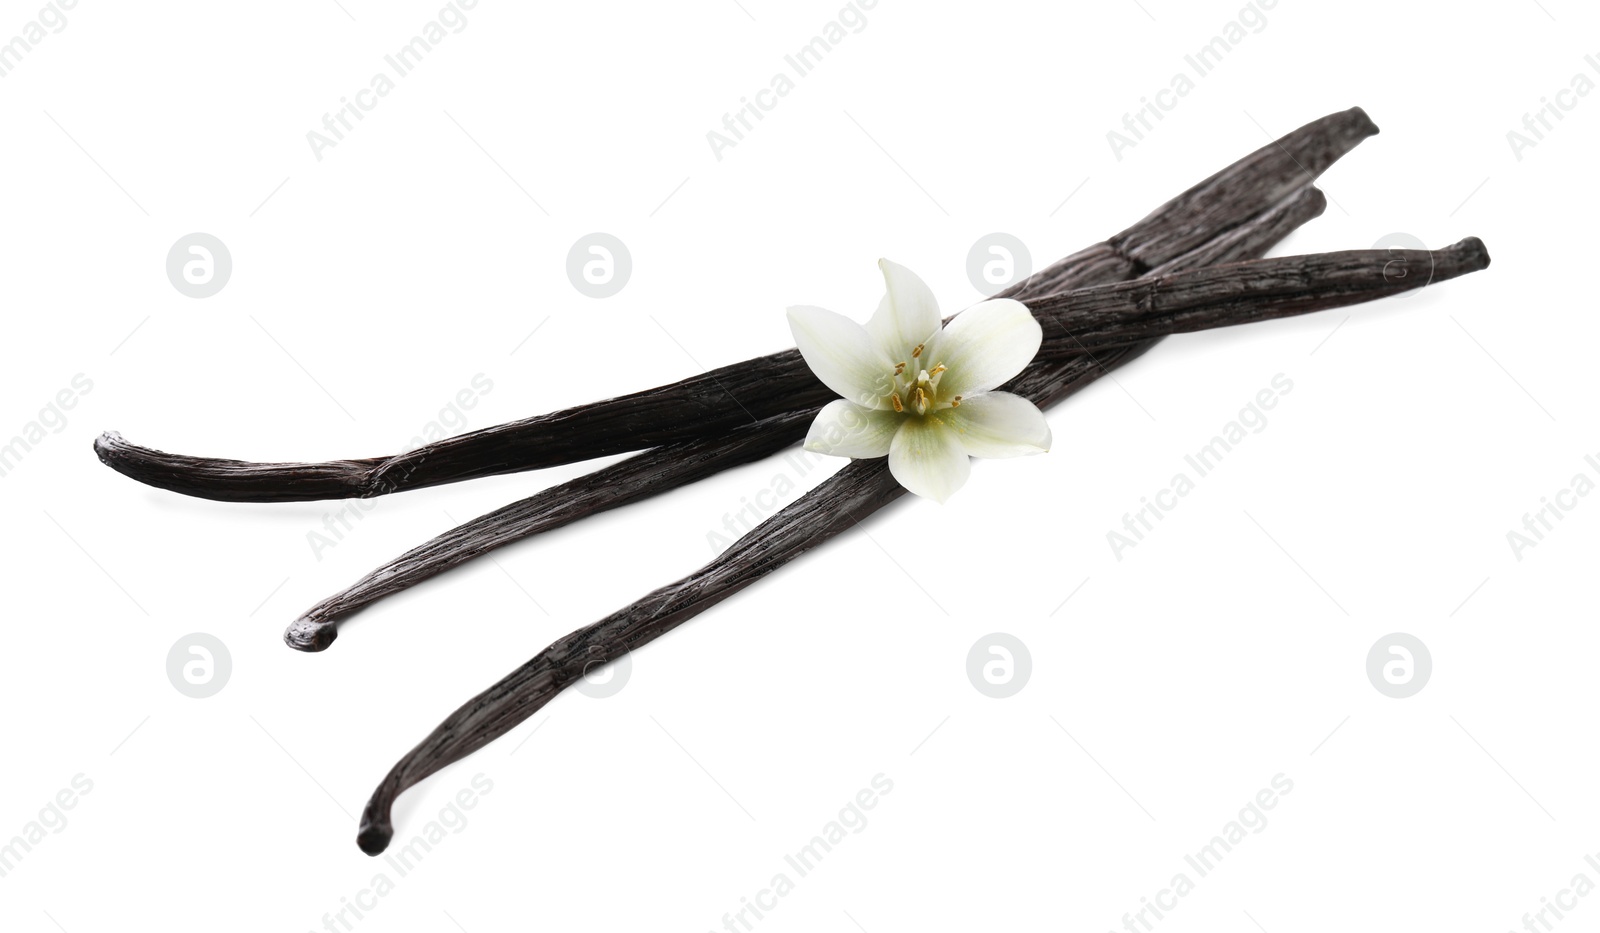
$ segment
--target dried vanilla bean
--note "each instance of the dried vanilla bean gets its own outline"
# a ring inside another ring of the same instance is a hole
[[[1342,251],[1224,264],[1074,291],[1039,299],[1029,305],[1044,326],[1045,339],[1040,351],[1041,359],[1061,359],[1100,347],[1120,345],[1166,336],[1299,315],[1410,291],[1486,268],[1491,260],[1481,240],[1473,236],[1437,251],[1384,249]],[[1393,274],[1396,265],[1413,269],[1432,269],[1431,276]]]
[[[838,535],[905,492],[889,472],[886,458],[853,461],[794,503],[763,522],[698,571],[564,637],[457,710],[392,768],[364,807],[357,845],[370,854],[381,852],[393,836],[391,809],[398,795],[432,773],[493,741],[533,714],[596,663],[610,662],[660,636],[805,552]],[[1416,288],[1415,277],[1385,279],[1381,268],[1391,255],[1383,250],[1328,255],[1343,258],[1324,267],[1333,273],[1327,281],[1301,280],[1292,300],[1324,308],[1346,306]],[[1099,360],[1082,353],[1044,368],[1035,362],[1008,387],[1044,407],[1153,346],[1154,340],[1110,348]],[[1486,267],[1489,258],[1480,241],[1469,237],[1457,249],[1456,275]],[[1278,301],[1284,279],[1268,275],[1256,300],[1262,314]],[[1246,297],[1230,290],[1217,297],[1224,302],[1243,302]],[[1273,264],[1269,261],[1227,267],[1234,268]],[[1346,269],[1355,269],[1355,280],[1345,277]]]
[[[285,642],[298,650],[321,651],[334,642],[340,620],[363,607],[497,547],[570,523],[578,518],[664,492],[801,441],[817,408],[808,408],[737,428],[723,438],[690,441],[659,447],[473,519],[409,551],[372,572],[348,588],[325,599],[296,619],[284,633]],[[1298,226],[1323,212],[1326,198],[1309,186],[1241,226],[1168,264],[1163,273],[1205,263],[1238,261],[1260,255]],[[1057,277],[1057,287],[1068,287],[1080,279]],[[1044,373],[1046,364],[1038,362],[1025,372]],[[1106,273],[1105,267],[1081,276]],[[1070,313],[1057,312],[1062,319],[1071,320]]]
[[[610,661],[653,640],[803,553],[853,527],[862,518],[900,497],[905,491],[888,471],[886,458],[853,461],[809,493],[759,524],[703,569],[553,643],[528,662],[457,710],[391,769],[364,807],[357,839],[359,847],[371,856],[382,852],[393,837],[392,805],[401,793],[443,767],[466,756],[513,729],[595,665]],[[1035,385],[1034,400],[1048,404],[1142,352],[1146,345],[1112,349],[1097,363],[1084,356],[1058,366]]]
[[[109,431],[94,442],[101,462],[140,482],[192,496],[229,501],[294,501],[373,496],[467,479],[540,468],[708,436],[787,411],[825,404],[833,395],[817,381],[793,349],[719,368],[674,384],[459,435],[397,456],[305,463],[260,463],[172,454],[136,445]],[[1364,112],[1357,108],[1318,119],[1265,146],[1178,196],[1123,232],[1047,268],[1000,294],[1028,301],[1075,283],[1124,280],[1176,259],[1239,226],[1307,184],[1376,129]]]
[[[768,456],[803,439],[818,409],[808,408],[738,427],[721,437],[663,445],[472,519],[386,563],[349,587],[318,603],[290,625],[283,635],[290,647],[307,651],[322,651],[336,639],[338,621],[363,607],[505,544],[569,524],[576,520],[694,482],[724,470]]]

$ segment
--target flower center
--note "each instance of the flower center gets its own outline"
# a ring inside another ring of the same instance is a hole
[[[962,396],[941,397],[938,388],[941,377],[948,369],[942,362],[935,364],[931,369],[919,368],[912,372],[906,362],[896,362],[892,377],[893,387],[888,397],[891,405],[896,412],[922,415],[945,408],[958,407]],[[912,350],[911,358],[914,364],[920,361],[925,345],[920,344]]]

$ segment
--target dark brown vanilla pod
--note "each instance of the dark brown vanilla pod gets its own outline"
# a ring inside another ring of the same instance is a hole
[[[721,437],[663,445],[472,519],[384,564],[348,588],[321,601],[293,622],[284,633],[285,642],[298,650],[321,651],[336,639],[338,622],[363,607],[499,547],[644,498],[697,481],[727,469],[765,457],[802,440],[819,409],[809,407],[738,427]]]
[[[103,464],[146,485],[203,498],[224,501],[282,502],[364,497],[371,473],[385,462],[385,458],[297,463],[262,463],[168,453],[128,442],[119,432],[104,432],[94,442],[94,451]]]
[[[1124,231],[1030,276],[1026,281],[993,296],[1015,298],[1031,304],[1032,299],[1074,288],[1073,281],[1087,272],[1096,272],[1098,281],[1127,280],[1177,262],[1217,241],[1255,216],[1311,188],[1312,183],[1333,164],[1379,130],[1360,107],[1318,118],[1270,143],[1178,195]]]
[[[827,480],[757,526],[703,568],[594,623],[567,634],[452,714],[390,770],[364,808],[356,841],[369,856],[381,853],[393,837],[392,806],[402,792],[449,764],[475,752],[521,723],[597,664],[611,662],[657,638],[799,556],[850,529],[860,521],[905,493],[888,469],[886,458],[852,461]],[[1085,356],[1040,372],[1033,384],[1034,400],[1048,405],[1142,353],[1149,344],[1111,349],[1096,362]]]
[[[1184,192],[1109,242],[1121,252],[1150,270],[1209,241],[1216,231],[1238,226],[1238,204],[1252,204],[1251,213],[1264,209],[1314,181],[1344,155],[1379,130],[1361,107],[1321,117],[1283,136]]]
[[[172,454],[129,443],[114,431],[101,435],[93,446],[102,463],[142,483],[187,495],[222,501],[276,502],[375,497],[399,491],[574,462],[721,434],[797,408],[818,407],[835,397],[811,373],[795,350],[715,370],[666,386],[467,433],[395,456],[321,462],[262,463]]]
[[[1028,305],[1044,326],[1045,339],[1039,355],[1046,359],[1067,357],[1098,348],[1160,337],[1305,314],[1421,288],[1487,268],[1491,260],[1481,239],[1471,237],[1436,251],[1387,249],[1355,250],[1255,260],[1206,267],[1069,292],[1039,299]],[[1394,274],[1396,267],[1433,270],[1430,276]]]
[[[589,514],[639,500],[692,482],[801,440],[817,409],[806,409],[739,428],[724,438],[663,446],[475,518],[385,564],[346,589],[323,600],[290,625],[284,635],[286,643],[299,650],[322,651],[336,638],[339,621],[354,611],[493,549],[560,526]],[[1166,264],[1164,273],[1212,262],[1232,262],[1259,256],[1305,222],[1321,214],[1327,201],[1316,188],[1305,188],[1221,237]],[[1114,266],[1105,265],[1057,281],[1061,284],[1086,283],[1094,274],[1115,274]],[[1036,361],[1016,382],[1023,381],[1027,372],[1048,377],[1054,366]]]
[[[96,440],[95,449],[103,463],[140,482],[188,495],[227,501],[293,501],[372,496],[473,478],[541,468],[708,436],[791,410],[824,404],[833,397],[792,349],[724,367],[673,384],[460,435],[397,456],[305,463],[257,463],[171,454],[132,444],[112,432]],[[1178,196],[1123,232],[1055,264],[996,295],[1027,301],[1086,283],[1126,280],[1172,261],[1241,226],[1298,189],[1377,130],[1358,108],[1320,118],[1270,143]]]

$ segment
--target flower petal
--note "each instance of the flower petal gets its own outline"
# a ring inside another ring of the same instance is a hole
[[[893,362],[909,361],[911,349],[925,342],[940,329],[941,317],[937,301],[930,288],[908,268],[881,258],[878,264],[884,275],[886,292],[876,311],[866,326],[879,347]]]
[[[888,455],[895,432],[907,416],[888,410],[873,410],[844,399],[838,399],[824,406],[810,426],[804,446],[808,450],[830,455],[857,458],[876,458]]]
[[[970,473],[970,459],[962,445],[958,434],[938,416],[931,415],[927,417],[907,417],[895,435],[890,447],[888,463],[892,474],[899,483],[912,493],[944,502],[965,483]]]
[[[946,399],[954,395],[972,396],[995,388],[1018,374],[1037,354],[1042,341],[1042,327],[1023,303],[1010,299],[996,299],[979,303],[959,314],[932,339],[922,357],[930,366],[942,363],[948,368],[939,385],[939,396]]]
[[[1009,458],[1049,451],[1052,438],[1051,431],[1041,411],[1030,401],[1020,396],[1004,392],[990,392],[964,400],[959,407],[940,411],[939,415],[958,436],[965,451],[972,456],[984,458]]]
[[[885,398],[892,388],[893,363],[878,348],[863,326],[839,314],[817,307],[797,306],[787,309],[790,327],[804,360],[819,380],[841,396],[867,408],[886,408],[888,404]]]

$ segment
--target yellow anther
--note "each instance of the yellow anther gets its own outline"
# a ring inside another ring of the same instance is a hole
[[[925,347],[925,344],[918,344],[913,350],[911,354],[913,358],[918,358]]]
[[[897,413],[905,411],[898,393],[890,396],[892,406]]]

